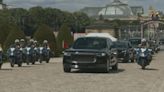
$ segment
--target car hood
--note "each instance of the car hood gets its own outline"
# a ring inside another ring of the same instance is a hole
[[[65,50],[65,52],[87,52],[94,53],[105,52],[107,50],[105,49],[98,50],[92,49],[74,49],[73,48]]]
[[[117,48],[117,50],[121,51],[126,50],[128,49],[126,48]]]

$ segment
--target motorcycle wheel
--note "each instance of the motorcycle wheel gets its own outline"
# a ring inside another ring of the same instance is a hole
[[[47,58],[46,63],[49,63],[49,60],[51,59]]]
[[[12,62],[10,62],[11,67],[14,67],[14,63]]]
[[[41,57],[40,55],[39,62],[42,63],[43,59],[42,55]]]
[[[35,60],[33,58],[32,62],[33,66],[35,64]]]
[[[141,66],[144,71],[145,67],[145,61],[144,60],[140,61],[142,62],[142,65]]]
[[[29,64],[29,60],[27,58],[26,63],[28,66]]]
[[[20,63],[22,62],[18,63],[18,67],[22,67],[22,63]]]

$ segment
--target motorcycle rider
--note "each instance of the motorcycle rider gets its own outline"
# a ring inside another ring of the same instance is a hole
[[[139,45],[139,49],[137,53],[137,62],[140,63],[141,63],[140,60],[141,62],[140,58],[141,59],[139,54],[142,53],[142,49],[146,49],[145,52],[145,53],[147,57],[145,58],[147,62],[148,61],[146,64],[147,65],[149,65],[152,59],[151,52],[152,51],[149,51],[148,47],[149,49],[149,45],[146,39],[142,39],[141,42],[140,47]]]
[[[42,45],[39,47],[40,59],[39,60],[40,62],[45,61],[48,63],[50,58],[50,49],[48,43],[48,41],[46,40],[44,40]]]
[[[141,47],[148,48],[149,47],[148,44],[147,40],[144,38],[141,40]]]
[[[43,47],[48,53],[49,51],[48,55],[49,53],[50,55],[50,48],[47,40],[44,40],[43,43]]]

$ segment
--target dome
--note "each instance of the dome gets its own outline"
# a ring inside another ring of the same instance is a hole
[[[103,8],[101,8],[103,9],[99,11],[98,15],[109,16],[132,16],[133,14],[131,8],[127,5],[129,4],[125,4],[121,2],[118,0],[113,0],[115,1],[105,7]]]

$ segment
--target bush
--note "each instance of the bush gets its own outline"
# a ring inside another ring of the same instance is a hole
[[[10,32],[6,39],[6,41],[4,43],[4,49],[7,50],[10,46],[10,45],[14,44],[15,39],[23,39],[21,38],[25,39],[25,36],[23,31],[21,30],[20,29],[18,26],[14,25],[10,25]]]
[[[0,43],[2,46],[3,47],[4,46],[4,42],[5,42],[10,32],[10,28],[9,24],[5,23],[4,23],[0,25]]]
[[[73,37],[69,28],[67,24],[63,24],[60,29],[58,34],[57,39],[58,46],[60,53],[61,53],[63,49],[62,46],[63,42],[65,42],[69,45],[72,45],[73,41]]]
[[[51,49],[53,52],[54,54],[55,52],[55,56],[58,56],[57,48],[56,44],[56,40],[55,36],[53,32],[50,28],[51,27],[46,26],[48,25],[43,24],[42,25],[41,24],[37,30],[34,35],[34,39],[36,39],[39,43],[43,43],[44,40],[47,40]]]

